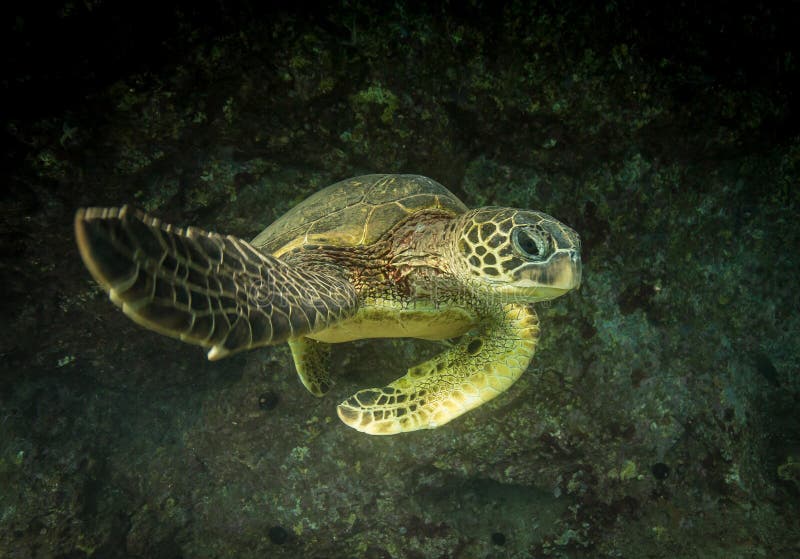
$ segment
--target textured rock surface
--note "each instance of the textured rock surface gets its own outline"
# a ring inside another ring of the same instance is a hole
[[[101,3],[85,2],[19,15],[5,35],[28,50],[8,50],[5,180],[0,231],[3,333],[0,345],[0,551],[2,557],[341,557],[392,558],[555,557],[793,557],[799,555],[800,428],[797,417],[800,357],[798,188],[800,139],[794,82],[799,77],[790,8],[633,8],[623,1],[604,5],[515,3],[498,8],[351,2],[331,14],[309,14],[298,7],[267,13],[249,2],[131,14]],[[249,237],[307,195],[346,176],[385,171],[424,173],[447,185],[470,205],[496,204],[542,209],[578,229],[586,247],[582,289],[540,309],[543,335],[534,364],[507,394],[440,429],[387,438],[368,437],[344,427],[335,416],[335,404],[362,387],[383,385],[439,349],[436,344],[395,340],[357,342],[334,348],[335,388],[323,400],[310,396],[297,381],[287,347],[275,347],[209,364],[201,351],[142,330],[112,307],[81,266],[70,226],[75,207],[133,202],[167,220]]]

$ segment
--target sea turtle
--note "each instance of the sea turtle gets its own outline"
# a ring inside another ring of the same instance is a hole
[[[442,185],[422,175],[362,175],[331,185],[297,205],[250,241],[193,228],[177,228],[129,207],[79,209],[75,219],[75,233],[82,258],[92,275],[131,319],[149,329],[209,348],[208,359],[215,360],[245,349],[288,341],[301,382],[314,394],[321,397],[331,386],[327,365],[329,344],[365,338],[409,337],[433,340],[454,340],[444,352],[408,370],[407,374],[384,387],[360,390],[337,406],[343,423],[368,434],[389,434],[438,427],[502,393],[522,374],[533,356],[540,325],[532,303],[555,298],[579,286],[581,278],[580,240],[574,230],[542,212],[500,207],[469,209]]]

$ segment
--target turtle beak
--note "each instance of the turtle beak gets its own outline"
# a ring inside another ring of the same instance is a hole
[[[582,262],[579,251],[574,250],[570,252],[570,258],[574,267],[572,271],[574,280],[574,285],[571,289],[579,289],[581,284],[582,276]]]
[[[534,300],[552,299],[574,289],[579,288],[582,276],[582,264],[579,251],[571,249],[554,252],[549,259],[543,262],[529,263],[515,270],[515,285],[518,287],[531,289]]]

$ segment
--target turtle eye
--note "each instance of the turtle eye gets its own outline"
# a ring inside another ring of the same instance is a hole
[[[547,258],[548,254],[548,243],[544,236],[539,232],[526,228],[518,228],[514,230],[512,235],[513,243],[518,252],[528,259],[536,261],[541,261]]]

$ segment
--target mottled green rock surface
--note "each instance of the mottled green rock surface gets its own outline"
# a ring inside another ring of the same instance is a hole
[[[629,2],[510,2],[501,7],[446,2],[420,9],[411,3],[349,2],[326,14],[290,4],[270,12],[255,2],[128,8],[92,1],[19,11],[4,24],[3,188],[0,233],[3,332],[0,338],[0,557],[307,558],[590,558],[797,557],[800,553],[800,293],[800,134],[797,101],[796,7],[635,7]],[[310,396],[297,380],[287,347],[268,348],[210,364],[202,351],[139,329],[110,304],[82,266],[71,234],[77,206],[133,203],[167,220],[250,237],[297,202],[330,182],[366,172],[411,172],[433,176],[473,206],[494,204],[542,209],[578,229],[585,243],[582,290],[540,308],[543,336],[532,367],[506,394],[438,430],[385,438],[363,436],[339,423],[334,405],[360,388],[381,385],[440,349],[436,344],[398,340],[356,342],[334,348],[335,387],[323,400]]]

